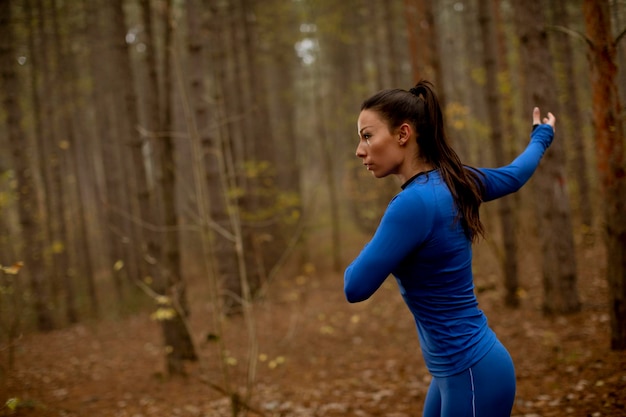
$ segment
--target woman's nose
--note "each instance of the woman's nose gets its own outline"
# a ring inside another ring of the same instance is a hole
[[[356,149],[356,153],[355,153],[357,157],[362,158],[365,156],[365,152],[363,148],[363,143],[361,142],[359,142]]]

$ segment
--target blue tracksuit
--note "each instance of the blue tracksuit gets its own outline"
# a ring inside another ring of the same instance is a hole
[[[414,317],[425,362],[431,374],[436,378],[447,378],[468,371],[487,355],[498,342],[477,302],[474,292],[472,269],[472,248],[460,222],[455,220],[457,212],[452,195],[436,169],[416,176],[405,183],[401,191],[390,202],[372,239],[345,271],[344,288],[348,301],[357,302],[369,298],[391,274],[396,278],[401,294]],[[489,201],[515,192],[530,179],[553,138],[553,129],[548,125],[540,125],[532,131],[530,144],[510,165],[498,168],[479,168],[485,189],[482,201]]]

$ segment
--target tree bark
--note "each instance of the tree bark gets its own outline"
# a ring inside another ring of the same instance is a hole
[[[121,65],[116,62],[120,45],[124,40],[126,32],[123,16],[115,15],[113,10],[115,5],[110,2],[103,2],[100,10],[91,1],[87,1],[88,9],[87,16],[98,12],[104,22],[97,31],[100,21],[89,27],[90,38],[95,46],[90,55],[90,63],[95,84],[94,91],[99,109],[96,119],[100,129],[97,134],[101,135],[101,180],[104,185],[102,194],[106,233],[106,239],[109,251],[106,267],[111,274],[118,299],[122,304],[126,297],[127,285],[132,275],[129,252],[125,249],[130,239],[127,219],[130,212],[129,208],[127,187],[124,180],[128,177],[127,167],[124,161],[121,139],[125,132],[119,118],[122,112],[117,110],[121,104],[117,95],[120,91],[118,80],[129,75],[119,73]],[[101,53],[96,55],[103,33],[105,39]],[[103,61],[113,63],[106,66],[102,64]],[[100,83],[106,83],[106,88]]]
[[[493,12],[491,0],[479,0],[479,20],[483,49],[483,61],[487,80],[484,90],[488,111],[490,130],[490,140],[496,166],[502,166],[507,163],[504,148],[504,142],[501,98],[498,89],[498,78],[497,51],[494,26],[491,16]],[[505,293],[505,304],[510,307],[519,307],[518,288],[517,257],[516,224],[513,207],[514,200],[508,196],[497,201],[502,241],[504,248],[504,256],[502,260],[502,267],[504,275]]]
[[[608,3],[591,0],[583,0],[583,10],[589,46],[589,61],[591,72],[593,103],[593,116],[596,140],[597,163],[603,195],[604,219],[606,227],[605,232],[607,255],[607,274],[611,331],[611,348],[615,350],[626,350],[626,198],[626,165],[624,157],[624,124],[622,116],[622,109],[617,86],[616,45],[611,33],[611,23]]]
[[[23,249],[24,263],[30,277],[30,284],[38,329],[44,331],[52,330],[54,326],[50,305],[43,255],[42,229],[40,223],[39,213],[31,166],[32,149],[24,139],[26,135],[21,125],[22,121],[22,112],[18,100],[21,95],[16,66],[16,52],[14,48],[17,43],[14,37],[12,14],[12,5],[10,0],[0,0],[0,80],[2,84],[3,98],[3,105],[7,121],[7,134],[15,172],[19,219],[24,244]]]
[[[216,104],[215,109],[217,113],[215,135],[210,135],[202,141],[205,149],[206,180],[209,197],[211,218],[224,233],[214,233],[214,244],[213,248],[216,260],[217,282],[223,290],[222,295],[223,312],[228,315],[241,313],[242,309],[240,298],[242,293],[235,238],[235,228],[241,227],[238,212],[233,210],[238,204],[231,191],[237,188],[237,180],[235,172],[232,143],[236,128],[228,122],[234,105],[226,93],[229,89],[228,67],[232,60],[227,51],[231,37],[229,31],[233,29],[226,18],[226,12],[207,0],[202,3],[212,12],[207,24],[212,47],[210,56],[215,72],[215,91],[213,96]]]
[[[561,69],[564,73],[562,87],[564,97],[562,102],[564,113],[562,118],[566,123],[559,123],[572,146],[573,154],[574,178],[578,188],[576,204],[580,207],[580,219],[582,224],[588,227],[592,226],[593,219],[592,198],[590,194],[589,177],[589,171],[583,135],[583,123],[585,119],[580,108],[579,89],[577,81],[579,77],[575,73],[574,52],[572,46],[572,39],[570,35],[561,33],[553,33],[557,38],[554,43],[555,54],[561,63]],[[567,28],[571,25],[567,6],[565,0],[552,0],[552,18],[555,25]]]
[[[421,79],[426,79],[432,82],[437,90],[438,96],[442,108],[445,112],[446,106],[446,99],[444,89],[444,82],[441,61],[437,23],[435,17],[435,11],[436,3],[429,0],[405,0],[405,7],[407,19],[407,28],[410,41],[410,49],[413,77],[414,84]],[[416,48],[417,45],[423,45],[421,49]]]
[[[579,311],[581,307],[576,285],[576,258],[568,193],[564,165],[563,142],[557,137],[544,158],[542,165],[535,176],[534,186],[536,215],[542,255],[542,273],[544,292],[543,310],[545,314],[565,314]],[[544,114],[549,110],[558,116],[555,86],[556,82],[552,66],[552,60],[545,24],[543,6],[541,0],[530,0],[523,3],[515,2],[516,26],[520,42],[520,60],[524,77],[522,85],[524,108],[530,113],[535,106],[539,107]]]
[[[176,191],[177,169],[175,161],[175,149],[172,135],[173,129],[173,113],[172,102],[173,84],[172,76],[175,63],[173,51],[173,19],[172,0],[166,0],[163,15],[163,20],[165,29],[164,38],[163,89],[163,114],[161,159],[162,175],[161,183],[164,224],[169,232],[165,241],[165,245],[161,283],[158,293],[171,297],[177,313],[172,319],[161,321],[165,344],[168,348],[166,358],[168,373],[174,375],[184,374],[184,360],[194,361],[198,359],[191,337],[185,324],[185,319],[189,314],[186,298],[186,287],[182,276],[178,214],[176,203]]]
[[[75,284],[73,280],[72,268],[69,254],[70,242],[67,218],[69,204],[67,198],[69,191],[67,178],[69,173],[69,159],[68,150],[72,146],[73,138],[72,122],[69,116],[69,109],[60,103],[70,103],[70,98],[67,93],[67,85],[69,81],[66,77],[69,65],[68,61],[69,57],[65,56],[61,38],[59,25],[58,8],[56,0],[52,0],[50,9],[52,28],[51,50],[59,59],[56,70],[56,82],[45,87],[54,103],[54,108],[59,109],[54,116],[55,131],[64,139],[52,144],[52,162],[54,189],[56,206],[54,211],[57,224],[57,234],[52,249],[61,279],[66,320],[71,324],[78,323],[78,314],[76,308]]]
[[[140,216],[133,196],[138,194],[137,176],[142,174],[137,171],[143,168],[143,164],[139,166],[134,165],[132,157],[136,154],[137,140],[135,130],[138,124],[133,68],[130,63],[128,45],[126,41],[127,30],[126,19],[123,6],[125,0],[112,0],[110,4],[112,15],[111,21],[113,30],[110,42],[113,76],[111,82],[111,87],[115,93],[115,113],[119,139],[118,156],[120,165],[122,169],[121,186],[117,203],[121,240],[126,278],[133,289],[136,280],[145,276],[145,266],[141,261],[143,239],[140,224],[132,220]]]
[[[99,313],[99,302],[94,273],[94,265],[92,253],[94,242],[89,238],[87,213],[91,213],[93,209],[93,195],[90,191],[91,186],[95,183],[95,177],[91,155],[88,150],[91,140],[82,140],[91,137],[87,132],[86,125],[88,118],[87,108],[80,105],[82,98],[78,82],[81,78],[80,68],[77,63],[82,61],[83,56],[71,54],[71,43],[66,34],[61,40],[60,44],[62,49],[63,77],[64,94],[68,99],[68,105],[65,110],[64,117],[70,127],[68,138],[69,148],[68,167],[70,172],[70,184],[74,184],[73,191],[70,218],[76,221],[69,224],[74,227],[74,237],[72,241],[72,265],[70,273],[76,285],[81,281],[76,278],[84,278],[89,304],[89,309],[92,317],[97,317]],[[70,26],[69,33],[73,33],[86,30],[75,23],[67,22]],[[68,11],[68,5],[64,4],[65,9],[61,9],[61,16],[67,16],[62,11]],[[81,14],[85,12],[84,6],[79,4],[78,8]]]
[[[91,213],[94,220],[94,233],[103,239],[92,239],[95,257],[94,262],[100,269],[103,265],[108,272],[119,258],[114,252],[114,234],[109,226],[112,219],[112,210],[105,204],[108,200],[107,193],[108,180],[115,172],[110,175],[103,175],[105,165],[108,161],[105,157],[112,148],[112,143],[115,137],[111,124],[111,114],[107,89],[110,72],[100,62],[107,53],[102,36],[104,27],[101,23],[106,8],[102,7],[101,0],[82,0],[85,8],[85,27],[86,39],[90,45],[87,54],[88,76],[93,84],[88,97],[91,101],[93,113],[93,127],[90,132],[91,140],[83,142],[82,162],[92,167],[94,173],[94,177],[92,186],[95,199]],[[124,299],[122,281],[118,279],[120,275],[116,273],[112,273],[114,292],[119,303]]]

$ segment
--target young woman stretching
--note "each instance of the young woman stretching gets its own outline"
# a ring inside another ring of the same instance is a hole
[[[493,169],[465,167],[446,140],[441,109],[431,83],[422,81],[408,91],[396,89],[382,91],[363,102],[358,120],[359,143],[356,154],[377,179],[392,174],[402,180],[402,190],[390,202],[372,239],[345,271],[344,290],[349,303],[368,299],[392,273],[396,279],[401,293],[414,317],[425,362],[432,378],[423,410],[423,417],[461,417],[470,416],[509,417],[513,406],[516,387],[514,366],[509,353],[489,327],[485,315],[478,307],[473,285],[471,244],[485,232],[479,217],[479,204],[513,193],[528,181],[554,138],[555,117],[549,112],[541,125],[539,108],[533,110],[533,129],[529,145],[510,165]]]

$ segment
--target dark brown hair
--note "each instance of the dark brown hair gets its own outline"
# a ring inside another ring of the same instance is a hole
[[[421,79],[411,90],[393,89],[383,90],[364,101],[360,110],[372,110],[378,112],[387,122],[390,131],[393,131],[406,121],[412,125],[416,133],[420,157],[426,162],[434,166],[439,172],[451,192],[457,208],[457,221],[460,220],[466,234],[471,241],[476,241],[480,235],[484,237],[484,228],[479,216],[479,209],[484,191],[484,187],[478,171],[462,164],[458,156],[448,143],[444,129],[443,116],[438,99],[430,82]]]

